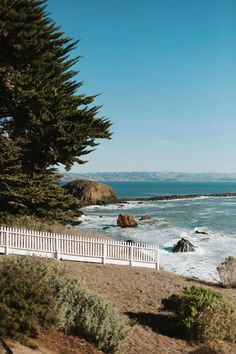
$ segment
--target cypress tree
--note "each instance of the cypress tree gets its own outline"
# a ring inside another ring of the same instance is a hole
[[[95,148],[100,138],[111,138],[110,121],[104,118],[98,117],[99,107],[93,105],[95,96],[87,96],[79,92],[83,83],[75,81],[77,73],[72,67],[80,58],[72,58],[71,53],[78,43],[63,34],[46,12],[45,0],[1,0],[0,5],[0,138],[4,142],[3,146],[8,146],[12,153],[11,158],[15,158],[13,170],[6,170],[10,160],[2,156],[2,166],[1,175],[9,176],[9,184],[17,195],[17,189],[25,188],[23,182],[20,186],[10,180],[18,177],[18,181],[36,181],[35,188],[40,188],[38,182],[40,176],[46,181],[49,189],[51,180],[52,191],[59,176],[51,168],[56,165],[63,164],[68,171],[75,161],[80,164],[85,162],[81,158]],[[2,194],[0,189],[0,198],[4,199]],[[0,213],[2,205],[0,202]]]
[[[9,221],[12,223],[12,218],[19,219],[22,215],[24,220],[25,216],[30,216],[33,222],[37,219],[53,222],[58,222],[63,224],[72,222],[74,217],[80,216],[80,205],[79,201],[60,187],[59,183],[60,175],[52,168],[28,174],[24,173],[21,163],[21,151],[16,141],[6,138],[0,138],[0,223]]]
[[[95,147],[97,138],[110,138],[109,130],[110,124],[108,120],[97,117],[98,107],[89,107],[95,97],[90,97],[77,93],[82,84],[75,81],[76,72],[71,69],[79,58],[72,59],[68,56],[78,43],[63,35],[47,15],[43,5],[45,1],[39,0],[2,0],[0,7],[0,75],[1,95],[0,116],[1,128],[12,138],[21,138],[24,143],[22,147],[24,151],[23,158],[24,167],[31,171],[38,168],[42,168],[61,163],[69,169],[74,162],[81,162],[80,157],[88,152],[90,147]]]

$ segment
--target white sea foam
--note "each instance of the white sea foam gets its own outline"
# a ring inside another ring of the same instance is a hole
[[[98,210],[108,210],[117,209],[121,206],[117,204],[111,204],[109,205],[92,205],[84,207],[83,209],[86,213],[86,210],[90,211],[91,209],[91,211]]]
[[[81,227],[87,229],[110,235],[115,239],[124,240],[131,239],[137,242],[154,244],[160,246],[160,260],[161,266],[167,270],[188,276],[195,277],[205,280],[218,281],[216,267],[229,255],[236,256],[236,199],[222,199],[205,198],[196,200],[185,200],[175,201],[141,202],[143,203],[133,202],[125,205],[119,209],[119,204],[104,206],[95,206],[84,208],[84,215]],[[135,216],[139,224],[138,228],[122,229],[116,226],[117,222],[117,217],[121,210]],[[188,239],[196,248],[196,252],[176,253],[171,252],[173,245],[182,237]],[[146,214],[151,215],[151,220],[147,221],[140,221],[139,217]],[[104,227],[110,227],[104,231]],[[227,213],[224,211],[227,207]]]
[[[201,200],[204,199],[208,199],[213,197],[205,196],[200,196],[195,198],[196,200],[201,199]]]

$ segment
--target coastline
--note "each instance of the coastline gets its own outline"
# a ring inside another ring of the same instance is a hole
[[[138,243],[152,244],[160,247],[160,263],[163,268],[171,272],[188,276],[193,276],[203,280],[212,281],[218,280],[218,275],[216,270],[217,266],[229,256],[235,256],[236,238],[235,228],[236,224],[236,193],[230,193],[226,193],[208,194],[207,195],[197,194],[181,195],[176,193],[175,195],[128,198],[120,199],[120,203],[108,206],[92,206],[84,210],[85,214],[81,228],[97,232],[101,232],[117,240],[132,240]],[[116,226],[117,220],[119,214],[128,214],[133,216],[138,222],[138,228],[121,229]],[[173,247],[181,238],[187,239],[196,247],[196,251],[192,253],[190,252],[175,254],[171,251]],[[149,221],[143,221],[139,219],[144,215],[150,215]]]

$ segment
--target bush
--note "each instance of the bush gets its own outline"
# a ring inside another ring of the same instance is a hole
[[[57,322],[56,305],[56,301],[53,289],[50,285],[50,280],[61,272],[57,262],[45,261],[40,259],[25,257],[19,257],[9,256],[4,258],[3,267],[0,276],[0,335],[9,335],[15,337],[20,333],[26,334],[30,336],[35,336],[38,334],[40,327],[51,327]]]
[[[58,261],[36,257],[25,257],[5,256],[3,263],[3,268],[0,274],[0,335],[6,335],[15,338],[22,338],[22,335],[29,336],[37,336],[41,327],[48,328],[52,327],[79,335],[84,334],[89,340],[93,342],[106,353],[112,354],[116,352],[126,335],[126,332],[120,318],[110,303],[97,295],[93,295],[84,287],[82,282],[76,278],[69,277],[64,267],[62,267]]]
[[[173,312],[176,316],[176,322],[178,328],[186,339],[197,341],[210,341],[216,339],[222,340],[220,339],[236,340],[236,314],[233,306],[219,294],[209,289],[193,286],[190,288],[185,288],[181,295],[173,295],[168,298],[163,300],[164,309]]]
[[[91,293],[83,287],[82,283],[76,279],[65,277],[56,278],[54,285],[58,294],[58,328],[70,333],[77,335],[83,335],[90,341],[94,343],[105,353],[112,354],[116,352],[120,347],[121,343],[125,338],[127,333],[121,320],[111,304],[106,300],[100,296]]]
[[[236,258],[234,257],[229,257],[225,259],[225,261],[220,265],[222,266],[217,267],[217,269],[220,279],[221,284],[225,287],[230,288],[236,288]]]
[[[121,343],[125,338],[127,333],[125,330],[120,318],[110,303],[99,296],[93,296],[90,294],[86,294],[81,301],[76,318],[75,325],[75,333],[83,333],[87,337],[91,339],[103,352],[111,354],[116,353],[119,348]]]

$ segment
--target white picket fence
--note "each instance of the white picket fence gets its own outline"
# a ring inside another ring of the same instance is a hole
[[[58,259],[99,263],[108,264],[126,265],[151,268],[159,270],[159,248],[153,245],[134,243],[130,243],[123,241],[117,241],[108,239],[83,237],[75,235],[67,235],[13,228],[0,226],[0,253],[6,254],[29,255],[34,255],[46,257],[54,257]]]

